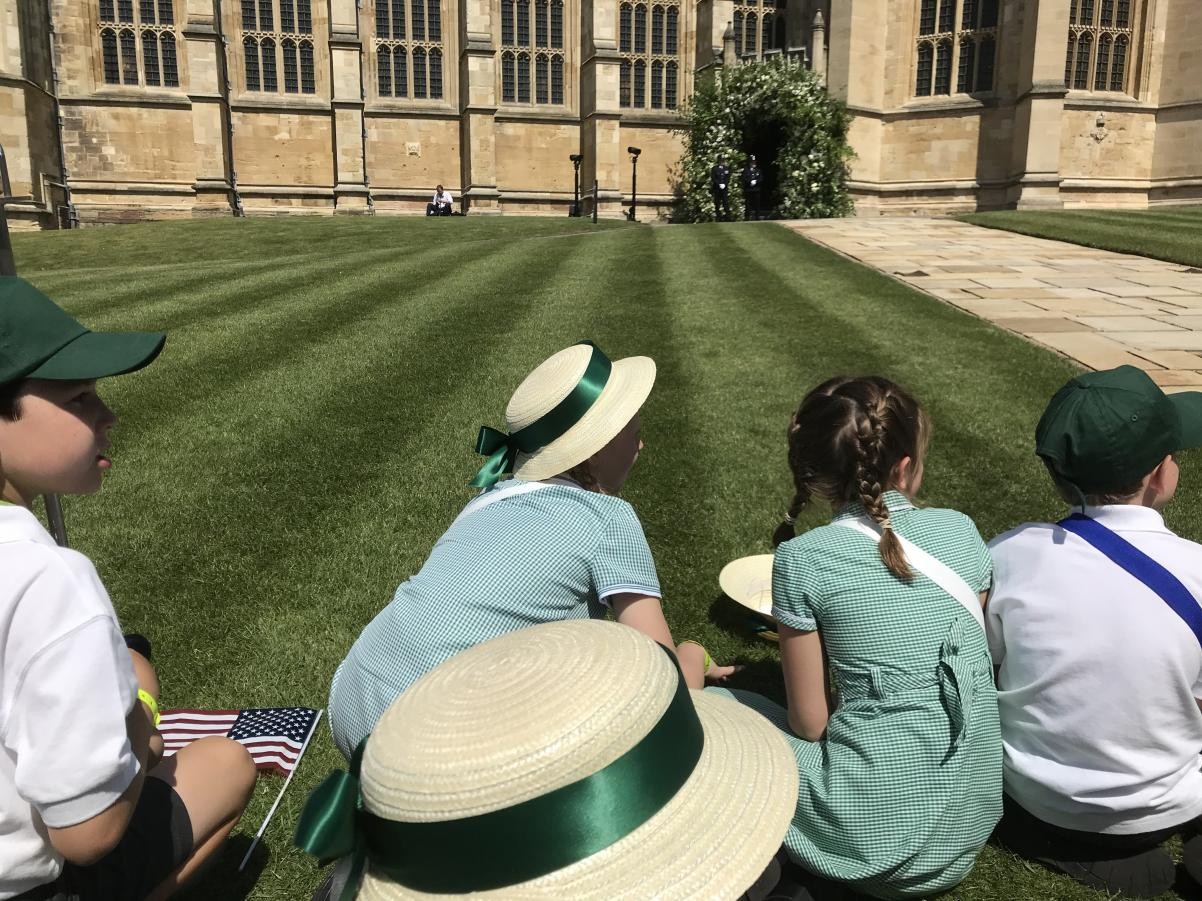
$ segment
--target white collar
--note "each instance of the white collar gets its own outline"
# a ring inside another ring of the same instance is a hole
[[[1171,532],[1165,525],[1161,513],[1149,507],[1131,504],[1108,504],[1110,505],[1093,506],[1087,505],[1083,509],[1085,515],[1097,521],[1108,528],[1126,531],[1160,532],[1165,533]]]
[[[41,544],[56,546],[53,538],[33,513],[24,506],[4,504],[0,506],[0,543],[24,540],[31,540]]]

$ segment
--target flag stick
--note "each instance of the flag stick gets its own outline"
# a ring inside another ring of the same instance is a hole
[[[299,752],[295,766],[289,773],[285,782],[238,868],[239,873],[243,870],[266,830],[281,800],[298,768],[309,743],[324,712],[323,708],[319,709],[307,736]]]

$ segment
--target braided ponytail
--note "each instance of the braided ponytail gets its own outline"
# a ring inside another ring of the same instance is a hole
[[[808,503],[811,493],[806,477],[804,465],[800,458],[799,430],[795,419],[791,422],[788,434],[789,447],[788,458],[794,481],[795,493],[783,520],[774,531],[772,538],[772,545],[774,549],[782,543],[796,536],[795,521]]]
[[[928,431],[927,418],[915,400],[901,387],[883,378],[871,376],[856,378],[836,376],[809,392],[794,415],[789,434],[789,462],[795,484],[795,495],[787,517],[773,536],[774,544],[793,536],[793,521],[812,496],[819,496],[837,507],[858,500],[883,532],[878,550],[885,566],[898,578],[908,582],[914,577],[894,528],[884,494],[894,488],[898,464],[908,456],[914,466],[920,467]]]
[[[860,501],[871,518],[881,527],[882,535],[878,547],[882,561],[893,574],[903,581],[911,581],[913,576],[898,537],[894,532],[889,511],[884,499],[885,482],[889,474],[884,461],[885,429],[884,416],[888,395],[876,402],[865,406],[857,431],[856,489]]]

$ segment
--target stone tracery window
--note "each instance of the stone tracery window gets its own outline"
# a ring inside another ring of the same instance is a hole
[[[179,83],[175,21],[173,0],[138,0],[136,7],[133,0],[98,0],[98,17],[103,75],[105,84],[163,87],[178,87]]]
[[[681,9],[676,0],[625,0],[619,6],[619,51],[621,55],[619,90],[620,107],[627,108],[676,109],[678,105],[679,43]]]
[[[564,18],[565,8],[563,0],[500,0],[501,35],[501,96],[504,103],[560,105],[565,104],[564,89]]]
[[[311,0],[241,0],[242,43],[244,52],[246,90],[257,92],[275,92],[312,94],[316,92],[316,81]]]
[[[1119,92],[1134,95],[1133,53],[1136,43],[1138,0],[1071,0],[1066,58],[1065,85],[1074,90]]]
[[[440,0],[375,0],[375,43],[378,92],[380,96],[417,99],[442,99],[444,93],[442,32]]]
[[[916,53],[915,95],[919,97],[949,95],[955,93],[970,94],[992,90],[997,49],[999,0],[919,0],[918,31]]]
[[[732,24],[734,33],[736,57],[761,57],[765,51],[785,49],[785,14],[786,0],[736,0]]]

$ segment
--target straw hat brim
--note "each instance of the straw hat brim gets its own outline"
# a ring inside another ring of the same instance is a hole
[[[737,603],[762,616],[771,618],[772,608],[772,574],[773,554],[762,554],[737,559],[727,564],[722,570],[719,576],[719,584],[724,593]]]
[[[728,698],[695,690],[691,695],[705,734],[705,748],[691,777],[671,801],[643,825],[613,845],[573,865],[540,878],[509,887],[470,894],[472,898],[595,901],[615,899],[709,899],[733,901],[756,881],[780,846],[795,811],[799,780],[795,757],[781,733],[764,717]],[[372,901],[445,898],[449,896],[415,892],[388,880],[373,876],[370,865],[357,898]],[[471,868],[473,849],[463,848],[463,865]]]
[[[619,434],[645,403],[655,382],[656,364],[649,357],[631,357],[613,362],[610,375],[600,395],[584,415],[560,437],[530,454],[518,454],[513,476],[525,480],[541,480],[567,471],[585,461],[602,449]]]

